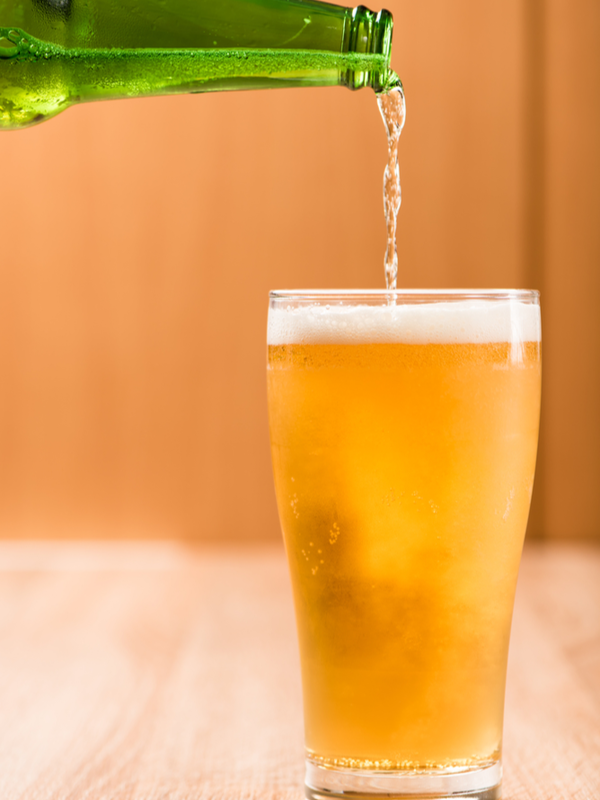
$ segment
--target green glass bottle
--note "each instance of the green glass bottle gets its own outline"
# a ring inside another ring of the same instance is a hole
[[[388,11],[372,12],[362,6],[352,9],[312,0],[0,0],[0,129],[18,129],[48,119],[74,103],[104,99],[237,89],[252,89],[273,87],[343,85],[353,88],[369,86],[381,93],[399,82],[389,67],[393,19]]]

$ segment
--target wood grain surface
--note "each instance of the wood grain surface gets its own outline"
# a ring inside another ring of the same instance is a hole
[[[0,543],[0,796],[5,800],[273,800],[299,800],[302,796],[302,712],[294,622],[283,548],[276,546],[189,549],[175,544],[147,543],[22,543]],[[505,800],[594,800],[600,796],[600,550],[585,546],[537,544],[526,549],[517,600],[508,684],[505,747]]]

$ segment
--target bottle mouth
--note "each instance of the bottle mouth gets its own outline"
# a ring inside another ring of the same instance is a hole
[[[346,29],[344,33],[344,52],[377,57],[379,64],[370,71],[359,71],[348,70],[344,81],[349,88],[355,89],[370,85],[377,92],[384,91],[389,88],[390,64],[392,44],[393,22],[392,14],[384,9],[374,12],[361,5],[354,8],[347,19]]]
[[[346,40],[344,49],[350,52],[383,56],[389,65],[391,54],[393,22],[392,14],[384,9],[376,13],[361,5],[356,7],[351,11],[344,37]]]

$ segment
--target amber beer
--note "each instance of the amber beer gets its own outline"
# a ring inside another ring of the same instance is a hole
[[[268,396],[275,485],[293,585],[301,656],[309,778],[331,792],[357,790],[344,776],[429,776],[423,786],[448,796],[481,775],[491,798],[499,781],[506,665],[515,587],[532,491],[537,446],[541,380],[539,307],[536,292],[401,294],[392,304],[384,292],[349,296],[272,293],[268,330]],[[393,791],[394,784],[374,782]],[[470,779],[457,784],[456,774]]]

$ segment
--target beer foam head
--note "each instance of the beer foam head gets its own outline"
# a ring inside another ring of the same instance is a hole
[[[541,336],[540,306],[513,299],[488,301],[475,299],[446,302],[405,304],[400,299],[397,305],[359,305],[325,304],[295,305],[282,298],[275,308],[270,308],[267,339],[269,345],[300,344],[347,344],[390,343],[423,344],[432,343],[447,344],[539,341]]]

